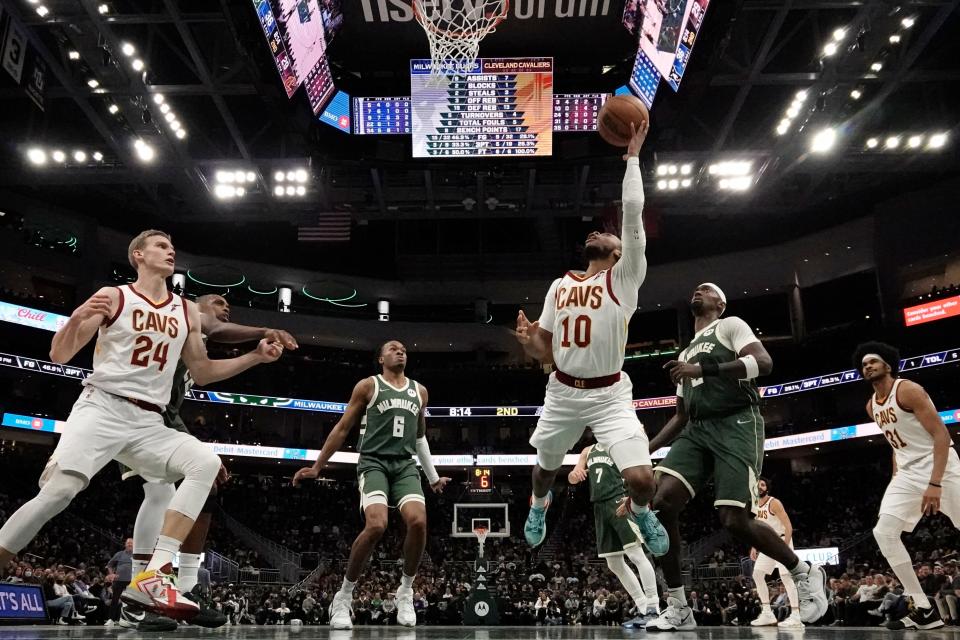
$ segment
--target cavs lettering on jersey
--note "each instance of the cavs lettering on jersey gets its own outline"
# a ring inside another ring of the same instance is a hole
[[[768,495],[765,502],[758,505],[758,510],[755,517],[759,521],[769,526],[782,538],[785,536],[785,529],[783,524],[778,515],[770,513],[770,507],[774,497]]]
[[[617,467],[607,451],[601,445],[597,444],[592,447],[587,459],[588,478],[591,502],[600,502],[624,496],[626,492],[620,471]]]
[[[871,408],[874,419],[893,449],[897,467],[897,473],[906,473],[912,476],[920,476],[924,483],[928,481],[933,469],[934,440],[912,412],[902,408],[897,400],[898,389],[903,380],[898,378],[894,382],[889,395],[881,402],[876,393],[872,395]],[[948,451],[948,455],[945,475],[960,475],[960,458],[952,445]]]
[[[614,290],[614,268],[599,272],[589,278],[570,272],[556,281],[551,289],[554,293],[552,304],[552,325],[543,325],[543,318],[549,314],[541,315],[541,327],[553,333],[552,346],[556,367],[561,371],[575,377],[584,378],[602,377],[619,372],[623,366],[628,324],[636,308],[636,304],[624,305]],[[636,289],[630,298],[636,299]]]
[[[422,410],[422,403],[419,384],[409,378],[405,387],[398,389],[389,384],[381,375],[373,376],[374,391],[361,422],[360,441],[358,447],[359,453],[388,457],[410,457],[416,453],[416,442],[419,417]]]
[[[184,298],[169,293],[165,301],[156,304],[141,294],[131,285],[119,286],[119,306],[114,315],[100,327],[93,360],[93,374],[82,383],[116,395],[140,400],[164,407],[168,404],[183,346],[189,333],[188,312]]]

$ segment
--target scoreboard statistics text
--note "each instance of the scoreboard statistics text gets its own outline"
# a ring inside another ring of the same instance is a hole
[[[354,134],[411,134],[410,117],[410,97],[355,97],[354,102]]]
[[[599,111],[609,94],[600,93],[592,94],[558,94],[554,95],[553,130],[559,132],[597,131],[597,118]]]
[[[432,59],[411,59],[411,117],[414,157],[501,156],[550,156],[552,151],[553,115],[553,58],[478,58],[471,69],[444,76],[439,87],[431,73]]]

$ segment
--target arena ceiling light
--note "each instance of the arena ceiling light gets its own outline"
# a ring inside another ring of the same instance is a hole
[[[135,46],[128,42],[123,42],[121,45],[121,51],[125,56],[129,57],[133,56],[136,52]]]
[[[879,140],[875,137],[867,138],[866,145],[867,149],[873,149],[877,148],[879,144]]]
[[[753,162],[749,160],[733,160],[729,161],[723,161],[715,163],[709,165],[708,169],[708,173],[713,176],[723,177],[736,176],[744,176],[750,174],[753,166]]]
[[[66,154],[62,150],[56,149],[51,152],[51,157],[53,161],[58,163],[62,163],[66,161]]]
[[[143,162],[147,163],[152,161],[155,157],[155,151],[151,145],[138,138],[134,142],[134,147],[137,157]]]
[[[246,193],[246,189],[240,185],[224,184],[220,183],[215,186],[213,192],[216,198],[223,200],[227,200],[244,197]]]
[[[34,147],[29,149],[26,154],[29,161],[36,166],[43,166],[47,161],[47,153],[41,148]]]
[[[800,90],[795,94],[791,103],[785,111],[784,116],[779,122],[775,130],[776,134],[780,136],[785,135],[790,129],[794,121],[801,113],[809,95],[807,90]]]
[[[909,16],[901,19],[901,24],[905,29],[909,29],[913,27],[917,19],[913,16]]]
[[[746,191],[752,188],[754,176],[750,175],[746,175],[740,176],[719,179],[718,186],[721,190],[726,190],[740,192]]]
[[[832,127],[828,127],[816,133],[811,140],[810,148],[813,153],[821,154],[829,152],[835,146],[837,139],[837,134],[836,129]]]
[[[76,61],[80,59],[80,55],[78,51],[74,50],[70,50],[68,53],[68,58],[73,61]]]
[[[304,168],[293,168],[284,170],[280,169],[275,170],[273,177],[273,187],[272,192],[275,197],[280,198],[292,198],[305,197],[307,193],[306,184],[309,178],[309,172]]]
[[[35,8],[37,14],[41,17],[45,17],[49,14],[49,10],[43,5],[40,5]]]
[[[931,135],[928,139],[926,148],[929,150],[935,150],[942,149],[946,145],[948,138],[947,132],[939,132]]]

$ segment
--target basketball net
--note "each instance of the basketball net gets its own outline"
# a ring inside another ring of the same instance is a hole
[[[472,70],[478,55],[480,41],[489,34],[505,19],[509,8],[509,0],[413,0],[413,9],[415,17],[426,33],[430,47],[432,61],[430,82],[436,86],[442,83],[446,77]]]
[[[484,557],[484,547],[486,538],[489,530],[483,527],[479,527],[473,530],[474,533],[477,538],[479,546],[479,557],[482,558]]]

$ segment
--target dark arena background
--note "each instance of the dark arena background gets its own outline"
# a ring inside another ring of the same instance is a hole
[[[648,269],[627,333],[623,369],[633,382],[634,410],[652,439],[676,412],[676,389],[664,369],[695,337],[690,293],[706,280],[724,288],[728,315],[744,319],[773,359],[773,371],[758,380],[766,437],[762,471],[790,518],[799,558],[824,564],[829,607],[804,630],[750,625],[761,613],[750,550],[721,527],[710,484],[680,514],[682,575],[697,627],[663,634],[681,638],[880,638],[916,610],[873,537],[881,499],[892,474],[891,444],[863,408],[873,390],[850,359],[858,344],[875,339],[899,348],[901,376],[923,386],[955,442],[960,415],[960,234],[958,153],[960,24],[957,0],[425,0],[422,9],[505,18],[480,44],[476,68],[462,75],[431,78],[428,39],[409,0],[0,0],[0,522],[30,500],[94,364],[94,339],[67,362],[52,362],[51,338],[98,288],[127,286],[138,278],[126,252],[131,239],[146,228],[169,232],[177,252],[169,289],[191,300],[213,293],[230,304],[230,323],[288,331],[300,347],[224,381],[188,388],[179,415],[192,434],[216,453],[231,475],[206,505],[212,521],[193,593],[227,623],[216,629],[183,624],[162,636],[250,638],[624,638],[655,634],[627,622],[644,613],[598,553],[589,489],[567,479],[590,433],[570,451],[554,485],[544,544],[531,549],[524,538],[536,452],[528,442],[541,414],[551,366],[528,357],[515,332],[518,311],[535,321],[553,279],[586,267],[585,240],[592,230],[619,232],[624,161],[597,133],[599,110],[612,94],[634,95],[649,107],[650,131],[640,152]],[[352,631],[331,629],[330,610],[364,519],[358,505],[358,427],[315,480],[292,485],[294,473],[315,461],[360,380],[381,372],[374,351],[389,339],[407,347],[406,373],[429,389],[425,432],[438,473],[452,480],[437,494],[424,482],[427,545],[413,585],[416,628],[397,625],[405,523],[396,509],[352,593]],[[0,639],[147,635],[119,623],[119,593],[132,578],[125,550],[145,491],[110,463],[8,563],[0,567]],[[960,637],[960,534],[943,514],[925,517],[903,539],[920,584],[945,626],[920,632],[934,638]],[[257,347],[258,332],[245,342],[208,340],[210,359],[234,358]],[[793,613],[777,574],[767,576],[775,624]],[[647,608],[667,609],[667,587],[655,558],[658,586]],[[476,528],[487,535],[480,558]]]

